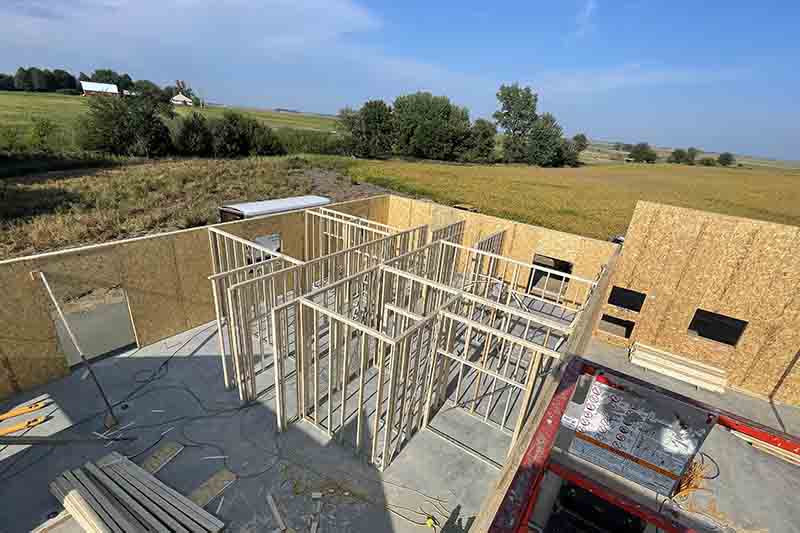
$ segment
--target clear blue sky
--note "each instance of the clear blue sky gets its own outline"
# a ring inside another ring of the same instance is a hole
[[[592,138],[634,142],[644,140],[662,146],[689,146],[800,160],[800,90],[800,2],[742,1],[681,2],[588,0],[479,2],[460,1],[256,0],[0,0],[0,71],[12,72],[20,65],[63,67],[76,72],[108,67],[163,84],[184,79],[210,101],[261,107],[284,107],[331,113],[346,105],[356,106],[368,98],[390,98],[421,89],[445,95],[470,109],[472,118],[491,115],[496,106],[495,93],[500,83],[517,81],[533,87],[540,94],[540,109],[554,113],[569,133],[584,131]]]

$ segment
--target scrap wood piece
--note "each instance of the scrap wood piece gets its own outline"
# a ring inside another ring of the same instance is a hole
[[[199,487],[192,492],[187,498],[199,507],[204,507],[225,490],[230,485],[236,480],[236,475],[225,467],[214,474]]]
[[[271,493],[267,493],[267,500],[274,517],[281,531],[286,531],[287,527],[279,511],[276,503]]]
[[[800,465],[800,455],[796,454],[763,441],[759,440],[744,433],[734,430],[730,430],[731,434],[745,441],[755,448],[765,453],[772,455],[790,463],[797,465]]]
[[[155,474],[179,454],[184,448],[184,446],[174,441],[169,441],[164,443],[151,453],[140,466],[144,470],[151,474]]]

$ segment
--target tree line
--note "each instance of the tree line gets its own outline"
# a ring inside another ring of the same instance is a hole
[[[709,157],[699,157],[703,151],[695,147],[690,147],[686,149],[678,148],[673,150],[666,160],[668,163],[692,165],[713,166],[730,166],[736,163],[735,156],[729,152],[722,152],[717,158]],[[614,150],[627,152],[627,157],[636,162],[655,163],[659,157],[656,152],[648,143],[644,142],[635,145],[623,143],[615,143]]]
[[[82,150],[123,156],[146,157],[150,158],[177,155],[192,157],[234,158],[238,157],[280,155],[299,152],[344,155],[349,152],[344,137],[325,132],[283,129],[274,130],[252,117],[228,110],[219,118],[207,118],[204,114],[194,111],[185,116],[178,116],[169,102],[146,96],[137,96],[126,98],[111,98],[97,96],[88,98],[88,110],[77,122],[77,143]]]
[[[135,80],[127,73],[119,73],[112,69],[97,69],[90,74],[80,72],[77,77],[64,69],[56,69],[52,70],[35,67],[19,67],[14,75],[0,73],[0,90],[13,91],[42,92],[53,92],[61,94],[81,94],[79,81],[89,81],[116,85],[119,91],[128,91],[142,95],[146,95],[167,100],[179,93],[178,87],[169,84],[163,88],[149,80]],[[188,98],[195,98],[194,92],[188,87],[182,91]]]
[[[735,156],[729,152],[723,152],[719,154],[717,158],[708,157],[697,158],[702,152],[698,149],[694,147],[690,147],[687,149],[678,148],[673,150],[667,160],[668,163],[693,165],[698,164],[704,166],[730,166],[736,163]]]
[[[397,97],[391,105],[381,100],[369,100],[356,110],[347,107],[340,111],[338,117],[343,128],[350,136],[354,155],[368,158],[398,156],[449,161],[523,163],[548,167],[577,166],[579,153],[589,145],[585,134],[579,134],[571,139],[565,138],[561,127],[551,113],[539,114],[537,110],[538,96],[529,88],[514,84],[501,86],[497,94],[500,108],[493,116],[497,123],[482,118],[471,122],[467,108],[456,105],[445,96],[435,96],[428,92],[419,92]],[[504,129],[501,155],[496,152],[498,125]]]

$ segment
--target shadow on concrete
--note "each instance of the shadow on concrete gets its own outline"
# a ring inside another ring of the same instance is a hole
[[[0,531],[28,531],[62,509],[49,492],[48,483],[62,472],[117,451],[139,463],[161,444],[173,440],[186,448],[160,471],[156,477],[186,495],[224,467],[237,475],[236,481],[205,507],[226,522],[228,531],[265,531],[278,527],[265,500],[268,492],[273,495],[287,524],[299,531],[308,530],[316,509],[310,493],[319,491],[325,494],[319,518],[321,531],[412,531],[418,528],[397,517],[387,502],[384,480],[378,470],[304,422],[295,423],[285,433],[277,434],[271,393],[253,404],[241,405],[236,392],[224,390],[214,328],[206,326],[141,349],[100,360],[92,366],[113,404],[123,436],[137,437],[135,441],[108,445],[99,441],[58,446],[0,447]],[[53,417],[26,434],[93,439],[95,432],[102,434],[104,409],[100,395],[90,379],[83,379],[84,371],[80,367],[65,378],[14,397],[0,405],[0,412],[40,398],[53,402],[41,413]],[[194,337],[177,355],[172,354],[189,335]],[[408,519],[425,521],[412,513]],[[417,505],[403,502],[410,509]]]

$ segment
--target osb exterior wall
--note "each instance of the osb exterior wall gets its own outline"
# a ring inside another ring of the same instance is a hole
[[[213,299],[208,278],[212,272],[209,240],[207,228],[196,228],[4,261],[0,263],[0,290],[3,296],[0,308],[0,399],[65,375],[68,370],[58,342],[49,299],[40,280],[31,278],[30,271],[44,271],[60,303],[98,288],[121,287],[127,292],[132,320],[139,344],[144,346],[214,319]],[[302,259],[304,247],[304,222],[302,210],[286,213],[214,225],[223,230],[247,239],[279,232],[284,242],[283,253]],[[386,196],[337,204],[333,207],[353,214],[374,213],[380,222],[385,222]]]
[[[573,263],[573,275],[594,281],[619,247],[612,243],[516,222],[483,214],[469,212],[423,200],[417,200],[392,195],[389,199],[388,224],[403,228],[411,227],[422,224],[429,224],[432,229],[465,219],[464,245],[471,246],[479,240],[505,228],[503,244],[501,255],[532,265],[534,254],[541,254]],[[574,295],[581,302],[585,299],[583,291],[579,285],[570,285],[567,290],[567,299],[573,289],[581,294]],[[526,283],[527,279],[519,282]]]
[[[800,228],[639,201],[634,212],[620,260],[605,296],[604,313],[636,322],[630,342],[635,341],[719,368],[727,373],[729,385],[757,395],[800,405],[800,365],[796,364],[800,341]],[[737,345],[733,347],[688,334],[688,326],[698,307],[749,322]],[[644,305],[639,313],[618,308],[607,303],[611,288],[615,285],[646,293]],[[607,340],[612,337],[595,329],[595,333]],[[616,342],[627,343],[617,337]]]

